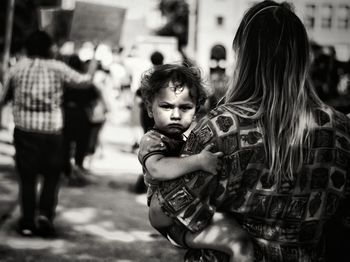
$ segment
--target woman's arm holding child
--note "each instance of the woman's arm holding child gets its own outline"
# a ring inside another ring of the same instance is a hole
[[[214,153],[210,152],[212,145],[207,145],[199,154],[183,157],[167,157],[163,155],[159,154],[153,155],[146,159],[145,165],[147,169],[151,176],[155,179],[164,181],[171,180],[192,172],[200,170],[216,175],[218,169],[220,165],[220,158],[223,154],[222,152],[218,152]]]

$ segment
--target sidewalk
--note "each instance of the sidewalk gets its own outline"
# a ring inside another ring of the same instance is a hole
[[[137,155],[128,152],[133,141],[133,131],[120,119],[106,125],[102,134],[103,148],[102,153],[93,158],[91,163],[92,179],[95,183],[82,187],[70,187],[63,183],[60,193],[57,215],[55,222],[59,236],[56,240],[47,240],[40,238],[23,238],[16,234],[15,229],[19,213],[17,202],[17,187],[13,162],[13,148],[7,139],[11,140],[11,136],[0,132],[0,194],[1,216],[3,223],[0,227],[0,261],[39,262],[103,261],[114,262],[160,262],[165,261],[169,262],[182,261],[184,251],[174,247],[149,225],[145,195],[138,195],[130,191],[130,187],[134,184],[141,171],[141,167],[137,159]]]

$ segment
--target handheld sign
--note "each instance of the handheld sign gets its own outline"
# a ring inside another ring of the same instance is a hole
[[[58,8],[41,8],[38,10],[39,14],[39,28],[47,32],[53,39],[57,43],[62,43],[68,40],[69,35],[71,27],[72,20],[73,14],[73,10],[66,10]]]
[[[125,14],[125,8],[118,7],[99,4],[94,4],[86,2],[77,1],[75,7],[73,18],[71,31],[70,36],[71,41],[83,43],[81,42],[91,41],[97,43],[104,42],[113,45],[119,45]]]

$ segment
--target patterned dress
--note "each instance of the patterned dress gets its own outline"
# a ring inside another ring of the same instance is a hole
[[[237,115],[237,108],[230,104],[226,104],[215,109],[199,122],[190,135],[183,152],[186,156],[198,153],[209,143],[215,143],[215,151],[222,151],[224,156],[222,169],[218,176],[212,176],[200,171],[189,174],[174,181],[166,182],[162,187],[161,193],[165,201],[164,208],[189,230],[194,232],[202,229],[210,220],[214,212],[219,211],[232,214],[254,239],[255,260],[260,262],[265,261],[323,261],[323,232],[325,222],[336,216],[340,219],[348,217],[350,212],[350,177],[349,173],[350,159],[350,121],[346,116],[329,108],[314,108],[313,113],[315,127],[310,136],[311,146],[305,148],[302,167],[295,172],[293,180],[284,180],[278,183],[268,178],[269,171],[266,158],[263,133],[256,120],[250,120]]]

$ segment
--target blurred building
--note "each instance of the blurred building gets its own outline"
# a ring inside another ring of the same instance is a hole
[[[189,42],[187,48],[188,55],[207,73],[214,71],[225,71],[225,73],[230,75],[229,71],[233,64],[232,41],[235,33],[244,13],[250,6],[259,1],[245,0],[188,0],[190,8]],[[337,53],[337,58],[342,61],[347,61],[350,57],[350,0],[292,0],[296,13],[304,23],[307,29],[310,39],[323,46],[334,46]]]
[[[338,60],[343,61],[348,61],[350,57],[350,0],[335,0],[319,1],[315,0],[311,1],[299,0],[295,2],[294,0],[297,13],[304,23],[307,29],[310,39],[323,46],[334,46]]]

